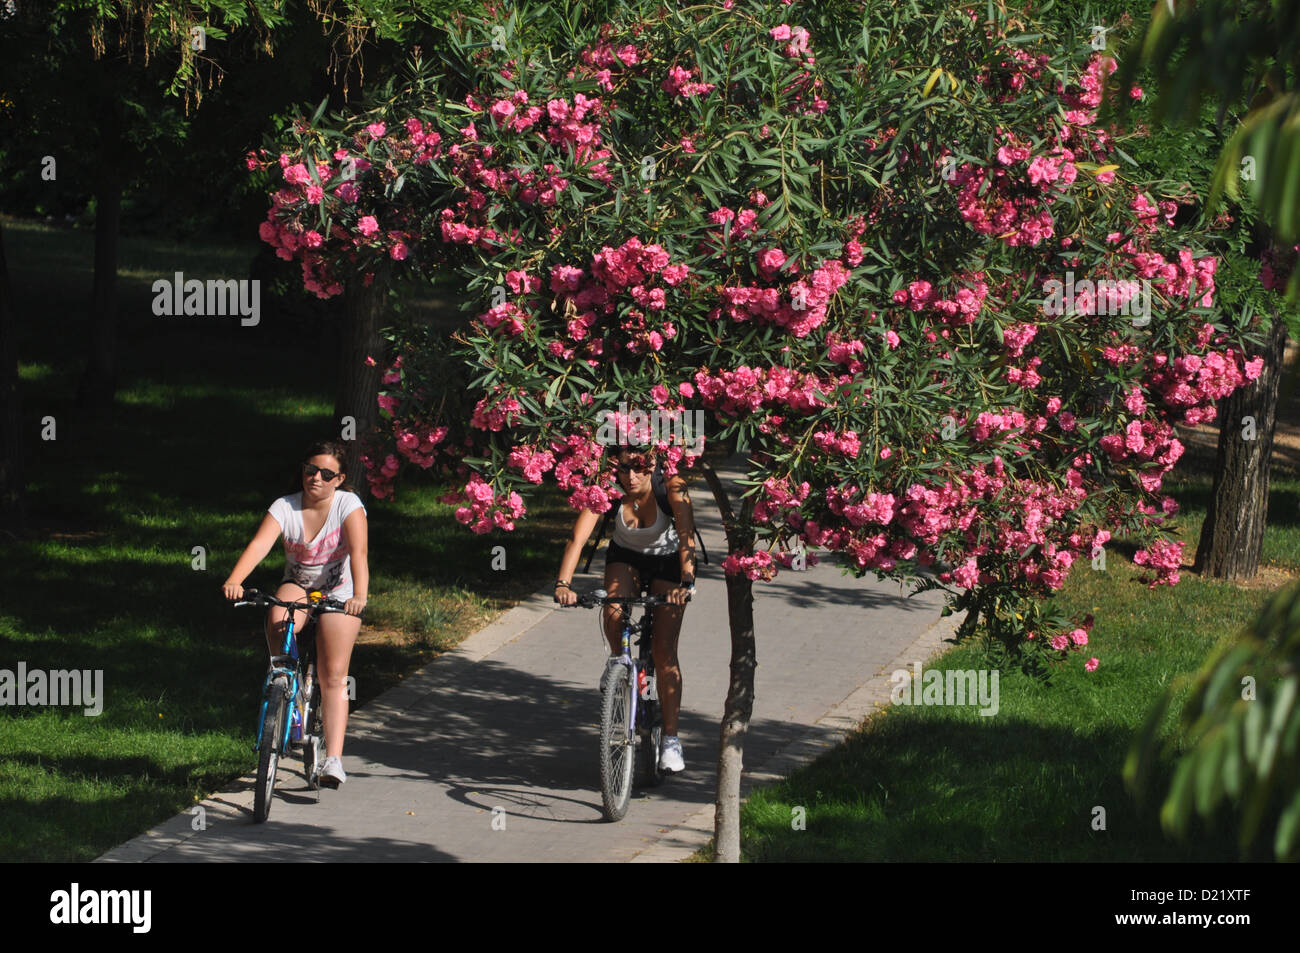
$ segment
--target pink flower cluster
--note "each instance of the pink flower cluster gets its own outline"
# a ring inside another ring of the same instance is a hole
[[[828,332],[826,339],[827,357],[831,362],[845,365],[851,374],[860,374],[865,368],[865,364],[856,357],[865,350],[866,346],[864,342],[856,339],[850,340],[842,340],[833,332]],[[886,333],[893,338],[887,338],[890,347],[896,347],[899,339],[896,333],[891,330]]]
[[[621,349],[636,354],[658,351],[678,334],[676,327],[664,317],[669,291],[687,279],[690,270],[683,264],[671,264],[669,254],[658,244],[644,245],[635,235],[618,248],[604,247],[593,257],[589,275],[583,269],[566,265],[555,265],[550,272],[550,289],[562,304],[571,303],[576,314],[567,321],[568,344],[578,345],[585,341],[584,354],[590,362],[604,354],[609,360],[616,360]],[[629,309],[619,328],[624,333],[621,347],[609,348],[603,339],[587,340],[601,315],[613,315],[617,310],[619,294],[629,296],[639,307]],[[574,356],[574,349],[558,338],[549,345],[552,354],[568,359]]]
[[[1035,324],[1019,323],[1003,329],[1003,342],[1008,351],[1010,357],[1019,357],[1023,354],[1024,350],[1037,334],[1038,328]]]
[[[490,329],[498,330],[506,336],[513,337],[521,335],[532,319],[531,315],[509,302],[505,302],[479,315],[479,319]]]
[[[1138,565],[1147,567],[1155,571],[1155,578],[1149,581],[1148,589],[1153,589],[1158,585],[1176,585],[1180,578],[1179,570],[1182,564],[1182,552],[1185,542],[1175,542],[1165,539],[1160,539],[1145,549],[1138,550],[1134,557],[1134,562]]]
[[[1167,407],[1182,411],[1182,423],[1191,426],[1215,419],[1217,413],[1216,402],[1247,382],[1257,380],[1263,368],[1263,359],[1259,357],[1239,363],[1240,355],[1230,348],[1222,354],[1212,351],[1202,356],[1189,354],[1170,361],[1167,354],[1156,354],[1152,359],[1153,369],[1148,379],[1148,387],[1152,394],[1159,397]]]
[[[1158,469],[1145,468],[1136,475],[1147,492],[1158,492],[1164,474],[1171,470],[1186,448],[1173,436],[1174,430],[1168,423],[1149,420],[1133,420],[1128,423],[1123,434],[1109,434],[1102,437],[1098,443],[1114,463],[1131,458],[1143,463],[1152,461],[1159,465]]]
[[[613,91],[613,69],[621,70],[643,62],[644,56],[634,45],[627,43],[616,49],[609,42],[601,42],[594,46],[585,48],[579,55],[583,65],[579,70],[582,74],[594,77],[598,85],[608,91]]]
[[[472,473],[460,497],[468,504],[458,508],[454,514],[457,521],[470,527],[473,532],[480,534],[487,533],[495,527],[507,531],[514,530],[514,521],[527,513],[522,498],[515,492],[497,495],[489,484],[485,483],[477,473]]]
[[[497,393],[486,395],[477,402],[470,423],[472,427],[483,430],[497,432],[512,425],[520,419],[523,407],[512,395],[497,400]]]
[[[545,162],[540,170],[523,169],[502,161],[492,164],[497,153],[491,145],[481,144],[473,121],[460,130],[463,139],[446,150],[454,173],[462,183],[460,200],[440,213],[440,232],[444,242],[490,249],[502,237],[488,223],[489,193],[499,194],[510,202],[544,209],[554,207],[569,183],[555,163]],[[577,93],[572,100],[553,98],[543,107],[529,104],[529,96],[525,90],[515,90],[509,97],[498,98],[485,107],[472,94],[465,99],[472,112],[484,113],[496,124],[519,134],[530,132],[565,154],[571,149],[576,160],[592,178],[608,184],[613,178],[605,162],[612,153],[602,147],[600,120],[607,107],[599,100]]]
[[[1025,415],[1020,410],[1003,413],[981,412],[971,426],[969,432],[974,442],[981,443],[988,439],[991,434],[1009,431],[1018,431],[1024,429],[1029,422]],[[1039,425],[1038,430],[1044,429]]]
[[[759,496],[754,505],[753,518],[757,523],[770,523],[780,520],[793,521],[797,519],[797,512],[807,498],[810,492],[810,484],[805,480],[792,489],[788,480],[784,478],[768,478],[763,484]]]
[[[774,324],[787,329],[796,338],[803,338],[825,322],[827,307],[832,297],[848,280],[849,272],[839,260],[832,259],[819,265],[806,280],[801,278],[789,285],[789,304],[779,288],[753,285],[721,288],[722,305],[710,312],[710,318],[717,321],[723,314],[739,323],[751,320],[761,324]],[[774,278],[776,269],[786,262],[785,254],[778,249],[769,249],[759,254],[758,269],[761,276]],[[797,268],[792,265],[788,271],[797,274]]]
[[[300,258],[305,288],[323,299],[341,294],[344,286],[335,276],[335,265],[342,256],[353,262],[358,260],[357,250],[364,248],[386,254],[394,262],[408,259],[414,237],[404,220],[396,223],[398,227],[384,229],[375,214],[358,214],[352,233],[342,224],[348,216],[337,216],[327,235],[304,226],[302,218],[315,219],[317,212],[301,207],[323,205],[330,194],[340,209],[355,205],[362,197],[357,177],[373,167],[365,155],[367,148],[379,148],[416,164],[424,164],[441,155],[440,134],[426,133],[420,120],[412,117],[402,126],[405,136],[397,131],[388,136],[385,123],[370,123],[351,141],[358,152],[354,155],[346,148],[335,149],[331,161],[315,161],[315,179],[305,161],[294,162],[294,157],[283,153],[279,161],[286,186],[274,193],[266,221],[259,226],[259,237],[276,249],[277,256],[287,260]],[[260,166],[250,159],[250,169]]]
[[[692,79],[695,71],[674,65],[669,71],[668,78],[662,83],[661,87],[664,91],[684,99],[707,94],[716,88],[716,84],[696,82]]]
[[[1007,168],[984,169],[971,163],[964,163],[956,169],[950,181],[959,189],[957,203],[960,216],[979,234],[994,235],[1011,246],[1036,246],[1054,234],[1054,219],[1044,206],[1051,203],[1076,176],[1072,155],[1067,151],[1038,167],[1035,174],[1017,175]]]
[[[775,409],[785,408],[797,412],[806,412],[826,405],[825,399],[817,397],[817,391],[827,391],[831,385],[811,374],[803,374],[778,366],[767,369],[742,366],[733,371],[724,369],[715,378],[705,370],[696,372],[694,379],[700,399],[705,407],[730,416],[752,413],[764,406]]]
[[[1090,125],[1095,119],[1095,109],[1101,102],[1107,77],[1117,69],[1117,63],[1113,58],[1102,53],[1092,56],[1079,80],[1080,91],[1061,89],[1062,101],[1070,108],[1065,115],[1066,121],[1079,125]]]
[[[929,310],[937,314],[941,321],[957,327],[973,323],[980,312],[989,292],[985,273],[979,272],[971,275],[958,277],[957,282],[969,282],[971,287],[959,287],[951,298],[940,298],[936,290],[929,281],[921,280],[914,281],[905,289],[898,289],[892,296],[893,302],[906,305],[913,311]]]
[[[851,430],[838,433],[829,429],[825,429],[814,432],[813,441],[818,448],[828,453],[835,453],[854,460],[860,452],[861,447],[857,433]]]
[[[800,59],[809,51],[810,35],[804,27],[792,27],[784,23],[769,30],[769,35],[776,41],[787,41],[783,51],[784,55],[789,58]],[[806,64],[812,66],[816,59],[810,55],[806,59]]]
[[[399,453],[406,457],[410,462],[424,469],[428,469],[434,461],[434,449],[444,441],[449,431],[447,426],[425,428],[422,432],[414,429],[403,430],[397,435],[396,445]]]
[[[761,550],[750,555],[729,554],[723,561],[722,566],[725,574],[730,576],[743,575],[755,581],[768,581],[775,577],[777,571],[771,552]]]
[[[396,455],[389,453],[381,463],[366,454],[361,457],[361,461],[366,471],[367,481],[372,495],[377,499],[391,498],[393,494],[393,484],[401,466],[400,461]]]
[[[518,445],[512,448],[507,458],[507,466],[519,470],[530,483],[537,484],[542,483],[543,475],[555,466],[555,454],[550,451],[524,445]]]

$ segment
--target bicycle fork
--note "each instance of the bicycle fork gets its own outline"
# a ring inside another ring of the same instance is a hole
[[[253,748],[254,752],[260,748],[265,730],[267,713],[274,698],[276,689],[284,692],[291,707],[297,694],[297,673],[295,669],[285,667],[283,663],[290,660],[288,656],[276,656],[271,659],[271,668],[268,672],[265,681],[256,742]],[[277,750],[282,753],[286,751],[292,720],[291,712],[283,727],[283,734],[279,741]],[[277,681],[282,675],[284,679],[283,688],[278,686]]]
[[[640,704],[640,670],[636,660],[631,655],[630,647],[631,626],[625,625],[622,632],[621,647],[622,653],[619,659],[620,664],[627,666],[630,670],[631,694],[632,701],[626,728],[627,742],[631,747],[637,744],[636,727]]]

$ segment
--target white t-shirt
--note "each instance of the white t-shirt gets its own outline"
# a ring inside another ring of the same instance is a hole
[[[342,525],[349,515],[359,509],[366,512],[358,495],[348,491],[336,490],[327,516],[314,540],[305,540],[301,492],[278,498],[267,510],[282,528],[286,564],[283,582],[292,582],[308,590],[318,590],[333,598],[345,601],[354,595],[350,564],[350,547]]]

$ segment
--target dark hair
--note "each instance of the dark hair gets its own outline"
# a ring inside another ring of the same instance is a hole
[[[302,490],[302,476],[301,465],[316,455],[330,455],[335,457],[341,467],[346,467],[347,450],[344,444],[338,441],[315,441],[309,448],[296,468],[290,493]],[[335,489],[356,493],[355,488],[347,481],[345,470],[339,470],[345,474],[345,480]]]

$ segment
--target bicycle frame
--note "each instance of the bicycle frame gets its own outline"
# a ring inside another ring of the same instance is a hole
[[[288,679],[289,690],[288,697],[291,708],[296,703],[301,689],[298,669],[299,649],[295,629],[294,612],[289,612],[286,619],[285,639],[280,654],[271,657],[271,665],[264,680],[263,695],[256,741],[253,750],[260,748],[265,728],[265,720],[270,701],[268,690],[276,677],[282,675]],[[284,727],[284,735],[280,739],[279,750],[283,752],[287,750],[292,728],[292,718],[287,718]],[[304,629],[311,624],[312,619],[310,615]],[[309,718],[310,712],[304,711],[304,718]]]
[[[645,608],[641,620],[634,624],[630,618],[632,612],[625,610],[627,616],[622,627],[621,642],[621,651],[617,661],[621,664],[631,668],[632,676],[632,706],[626,730],[629,744],[634,743],[641,700],[639,677],[642,670],[640,659],[633,656],[631,652],[631,641],[634,631],[639,633],[642,639],[652,638],[652,624],[653,614],[651,608]]]

